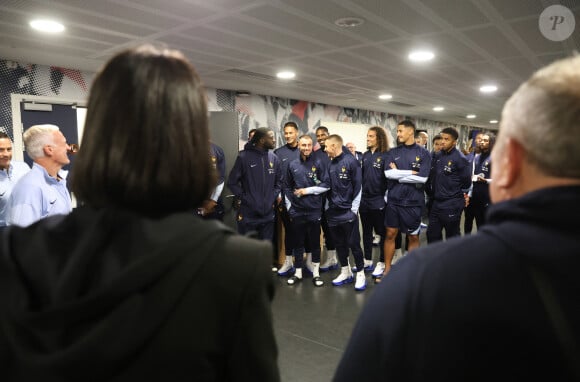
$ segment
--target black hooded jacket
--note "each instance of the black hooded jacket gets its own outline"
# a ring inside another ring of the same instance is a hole
[[[95,211],[83,206],[67,216],[58,216],[43,220],[27,228],[11,227],[0,235],[0,381],[124,381],[133,380],[156,381],[215,381],[278,380],[277,349],[272,328],[270,305],[273,295],[273,283],[270,272],[271,245],[236,235],[220,223],[201,220],[191,214],[175,214],[159,219],[144,218],[131,213],[110,209]]]

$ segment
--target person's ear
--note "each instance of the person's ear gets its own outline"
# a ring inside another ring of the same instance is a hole
[[[502,170],[499,173],[499,177],[493,179],[493,182],[498,182],[497,185],[500,188],[507,189],[512,187],[520,177],[523,162],[526,156],[526,152],[521,143],[512,138],[507,138],[500,158],[498,158],[500,163],[495,162],[493,165]]]
[[[51,145],[44,145],[43,147],[43,151],[45,156],[48,157],[52,156],[53,150],[53,146]]]

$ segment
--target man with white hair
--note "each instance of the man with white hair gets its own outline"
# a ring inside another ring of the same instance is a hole
[[[45,217],[60,214],[68,214],[71,210],[71,199],[64,175],[60,171],[64,165],[70,163],[68,156],[69,147],[64,136],[56,125],[35,125],[26,130],[23,135],[24,144],[29,157],[34,161],[31,171],[24,175],[14,187],[10,199],[7,223],[10,225],[27,226]]]
[[[580,301],[579,297],[580,239],[575,221],[580,213],[580,141],[569,138],[580,136],[580,55],[555,62],[538,71],[514,93],[504,106],[499,134],[492,154],[491,205],[487,213],[487,225],[475,234],[417,249],[411,255],[401,259],[375,290],[362,312],[333,381],[371,380],[444,381],[492,380],[497,379],[519,381],[529,380],[580,381]]]

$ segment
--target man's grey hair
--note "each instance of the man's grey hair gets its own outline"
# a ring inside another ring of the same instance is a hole
[[[23,139],[26,151],[31,159],[34,160],[45,156],[43,149],[45,145],[49,145],[54,144],[54,134],[52,133],[59,131],[59,127],[55,125],[47,124],[37,125],[32,126],[25,131],[23,135]]]
[[[520,86],[505,104],[502,114],[501,126],[496,147],[503,144],[508,137],[518,141],[526,151],[530,161],[547,175],[568,178],[580,178],[580,141],[575,138],[580,137],[580,54],[571,57],[559,60],[535,72],[530,79]]]

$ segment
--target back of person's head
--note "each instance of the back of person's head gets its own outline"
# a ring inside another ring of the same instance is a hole
[[[23,140],[26,151],[30,158],[34,160],[45,156],[44,151],[44,146],[49,145],[54,143],[54,132],[60,131],[59,130],[58,126],[50,124],[45,124],[41,125],[34,125],[27,129],[23,134]]]
[[[377,151],[380,152],[385,152],[389,150],[389,142],[385,131],[383,127],[379,126],[373,126],[369,128],[369,130],[375,132],[377,140]]]
[[[455,128],[451,127],[447,127],[443,129],[442,129],[440,133],[441,134],[445,134],[450,135],[453,139],[455,141],[457,140],[459,136],[458,132]]]
[[[72,189],[78,199],[92,207],[116,206],[134,211],[147,216],[160,216],[173,212],[191,210],[199,205],[209,194],[215,182],[210,160],[209,149],[208,115],[204,88],[194,68],[180,52],[146,45],[123,51],[112,58],[95,78],[89,97],[82,149],[77,156],[72,175]]]
[[[256,129],[253,136],[251,140],[251,143],[255,145],[259,143],[261,139],[267,137],[271,130],[271,129],[263,127]]]
[[[529,162],[533,163],[540,171],[550,176],[570,178],[580,178],[580,141],[569,137],[580,137],[580,54],[572,57],[559,60],[535,72],[530,79],[520,86],[505,104],[502,114],[500,133],[496,145],[505,143],[508,137],[520,143],[524,149]]]

